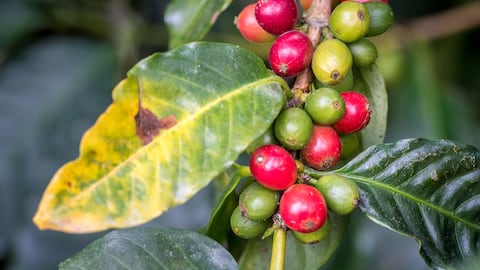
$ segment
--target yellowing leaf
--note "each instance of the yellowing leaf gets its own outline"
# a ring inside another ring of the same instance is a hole
[[[66,164],[58,170],[45,191],[34,219],[35,224],[41,229],[49,229],[75,233],[83,233],[134,226],[151,220],[175,205],[182,204],[210,182],[212,178],[231,165],[250,142],[269,127],[285,103],[284,88],[288,87],[284,81],[267,70],[261,59],[247,51],[235,46],[224,44],[199,42],[186,45],[166,53],[153,55],[137,64],[128,74],[127,78],[118,84],[113,93],[113,102],[92,127],[85,133],[80,145],[80,154],[77,159]],[[151,114],[143,124],[148,125],[166,118],[175,122],[165,127],[154,126],[152,134],[146,129],[137,131],[139,116],[143,111]],[[144,139],[145,134],[150,134],[151,138],[142,141],[138,134]]]

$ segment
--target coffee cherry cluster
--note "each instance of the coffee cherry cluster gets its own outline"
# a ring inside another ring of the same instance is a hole
[[[259,0],[254,4],[247,5],[237,17],[235,22],[242,36],[249,41],[259,43],[272,42],[269,54],[269,64],[273,72],[287,80],[303,75],[306,69],[311,69],[313,77],[308,89],[292,89],[287,105],[279,114],[271,127],[265,133],[250,144],[246,151],[251,154],[249,166],[254,181],[241,192],[238,206],[231,216],[232,232],[243,238],[258,237],[280,217],[282,225],[290,229],[298,240],[304,243],[318,242],[327,236],[330,228],[329,211],[341,215],[349,214],[358,204],[360,195],[356,183],[337,174],[327,174],[315,180],[303,172],[305,166],[321,171],[326,171],[335,167],[341,158],[349,161],[361,146],[358,135],[370,122],[371,111],[368,97],[353,88],[356,74],[354,69],[372,65],[377,59],[376,46],[367,38],[385,32],[393,22],[393,14],[387,0],[377,1],[365,0],[343,1],[333,6],[328,23],[322,30],[322,38],[315,47],[305,32],[306,28],[299,16],[299,10],[296,0]],[[312,0],[301,0],[301,6],[305,11],[310,8]]]

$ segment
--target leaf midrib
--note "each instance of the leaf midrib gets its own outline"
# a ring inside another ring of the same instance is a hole
[[[437,205],[427,201],[419,198],[392,186],[391,186],[379,181],[375,181],[369,178],[363,177],[361,176],[344,173],[339,172],[339,174],[354,180],[368,184],[371,186],[377,187],[391,192],[397,194],[417,203],[417,204],[421,204],[457,222],[460,222],[480,232],[480,225],[475,224],[465,219],[453,214],[452,213]]]

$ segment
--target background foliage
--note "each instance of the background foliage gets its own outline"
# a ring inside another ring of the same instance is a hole
[[[169,45],[168,31],[163,21],[163,15],[169,1],[149,0],[134,1],[120,0],[71,0],[67,1],[47,0],[2,0],[0,4],[0,126],[1,147],[0,156],[0,268],[13,269],[55,269],[59,262],[73,255],[102,234],[76,235],[36,230],[31,219],[45,186],[59,166],[77,156],[80,137],[111,101],[111,89],[137,61],[156,51],[166,51]],[[393,31],[376,41],[380,51],[379,65],[386,78],[389,95],[389,117],[386,142],[410,137],[447,138],[480,147],[480,107],[476,105],[480,97],[480,78],[477,73],[480,62],[480,28],[472,27],[455,33],[420,41],[407,35],[408,31]],[[426,269],[425,264],[418,255],[416,241],[392,233],[373,224],[360,215],[353,215],[347,236],[329,265],[334,269],[394,269]],[[206,224],[213,202],[215,186],[210,185],[186,204],[176,208],[144,226],[166,225],[189,229],[199,228]],[[404,1],[390,0],[396,16],[396,26],[412,27],[418,19],[479,1]],[[234,43],[251,50],[265,58],[268,47],[245,43],[233,26],[233,18],[243,6],[254,1],[235,0],[220,16],[206,39]],[[450,25],[451,20],[433,26],[433,30]]]

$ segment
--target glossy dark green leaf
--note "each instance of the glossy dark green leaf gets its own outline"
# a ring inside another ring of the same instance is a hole
[[[167,270],[202,269],[208,270],[217,269],[238,269],[236,262],[226,249],[213,240],[203,235],[189,231],[165,227],[147,227],[113,231],[98,239],[93,242],[77,254],[61,263],[59,269],[127,269],[158,270],[163,269]]]
[[[369,99],[370,109],[372,112],[369,124],[360,132],[362,144],[364,148],[376,144],[383,143],[385,136],[387,124],[388,103],[385,83],[383,77],[375,63],[368,66],[354,69],[354,85],[353,90],[361,92]]]
[[[192,41],[197,41],[202,39],[207,34],[211,27],[215,22],[220,13],[230,5],[231,0],[173,0],[167,7],[164,18],[169,34],[169,48],[174,48]]]
[[[348,216],[340,216],[333,213],[329,213],[331,224],[331,229],[329,235],[323,240],[315,244],[304,244],[295,239],[292,233],[288,231],[287,235],[285,261],[285,269],[318,269],[325,264],[337,248],[342,239],[348,224]],[[239,261],[240,269],[245,270],[269,269],[272,247],[272,238],[270,237],[263,240],[255,239],[249,241]]]
[[[429,266],[440,269],[453,267],[458,263],[480,253],[480,152],[474,147],[446,140],[431,141],[423,139],[406,139],[394,143],[372,146],[336,172],[355,180],[361,190],[361,199],[360,208],[370,219],[396,232],[415,238],[420,246],[420,252]]]

